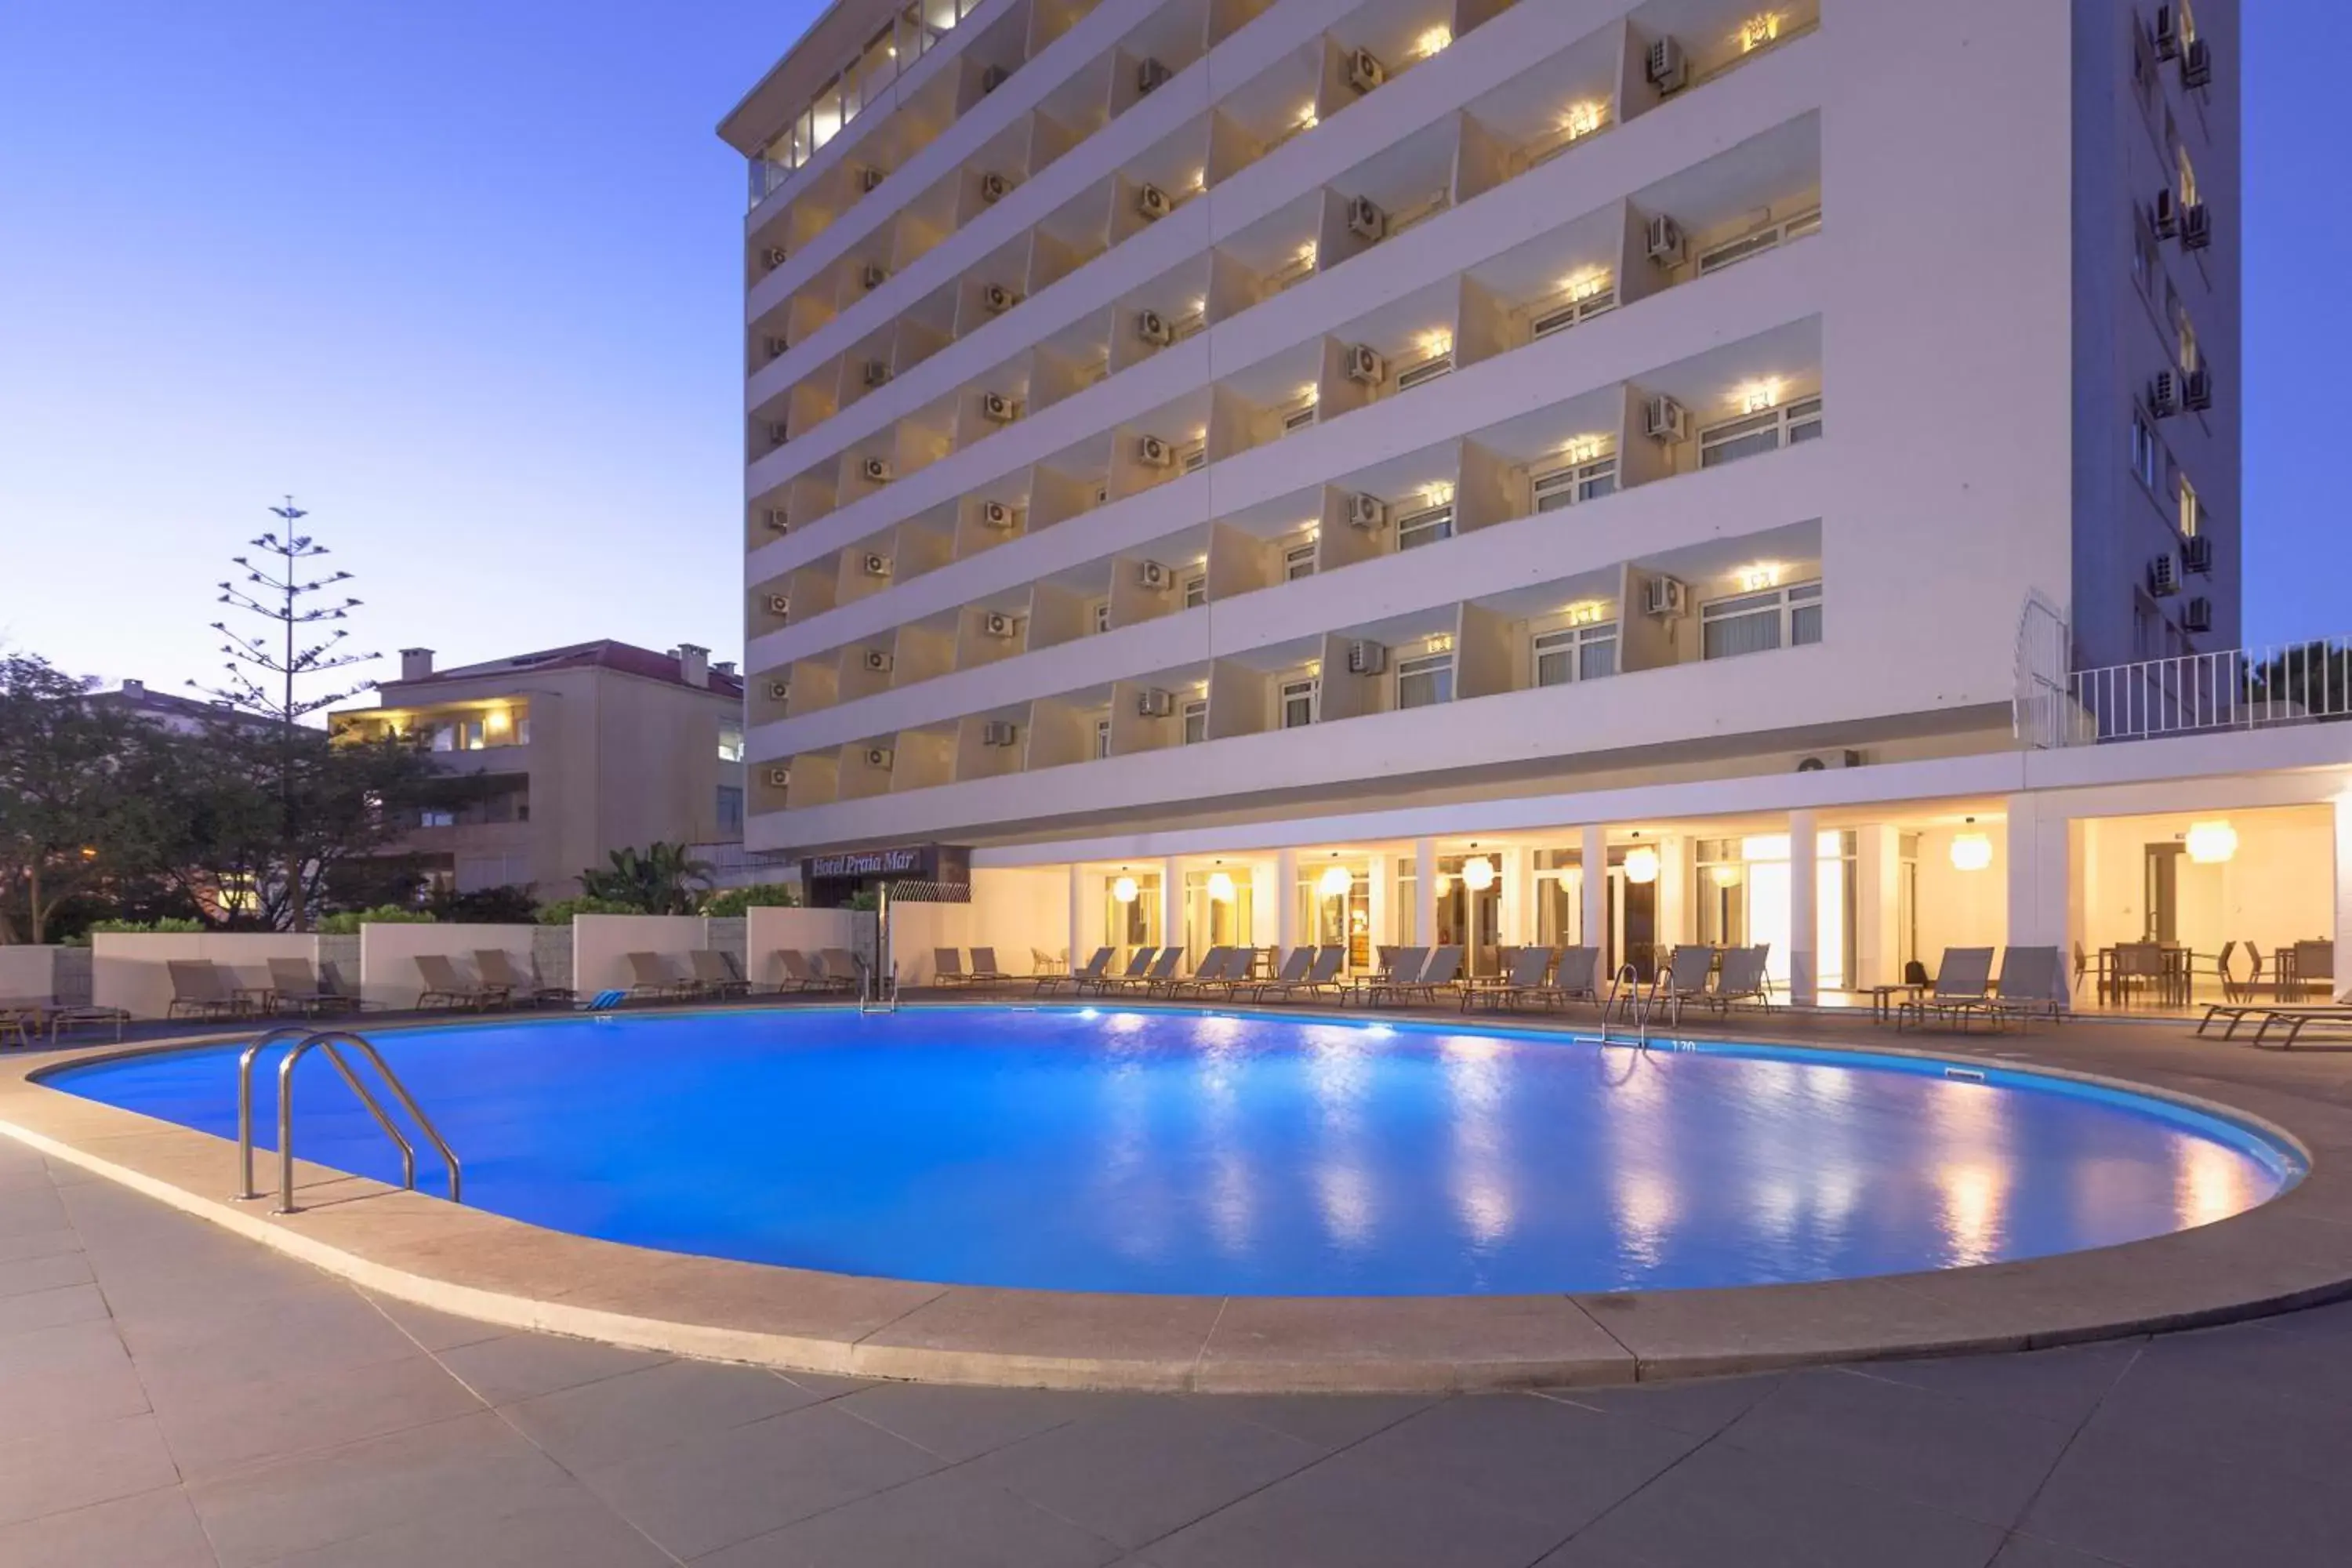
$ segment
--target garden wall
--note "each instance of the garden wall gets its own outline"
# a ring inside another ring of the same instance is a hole
[[[413,1008],[424,985],[415,961],[420,954],[449,957],[461,976],[470,984],[479,979],[475,952],[484,949],[504,951],[517,969],[528,976],[532,969],[538,926],[487,923],[418,923],[378,922],[362,924],[358,939],[361,952],[357,979],[366,1001],[380,1007],[400,1009]],[[545,984],[561,984],[562,981],[548,979]]]

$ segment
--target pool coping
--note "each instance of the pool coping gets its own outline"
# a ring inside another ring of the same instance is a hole
[[[2050,1258],[1896,1276],[1739,1288],[1496,1297],[1283,1298],[1114,1295],[950,1286],[853,1276],[665,1252],[562,1233],[298,1161],[304,1212],[278,1216],[268,1202],[236,1202],[236,1147],[229,1141],[47,1088],[37,1078],[68,1066],[227,1042],[220,1033],[10,1058],[0,1065],[0,1133],[390,1298],[504,1327],[793,1371],[899,1380],[1154,1392],[1444,1391],[1616,1384],[1885,1358],[2028,1349],[2216,1323],[2352,1297],[2352,1109],[2311,1097],[2298,1080],[2221,1084],[2174,1068],[2126,1075],[1958,1048],[1828,1039],[1810,1018],[1801,1045],[1811,1050],[1946,1060],[2075,1079],[2179,1102],[2275,1136],[2305,1157],[2308,1173],[2281,1195],[2231,1218],[2139,1242]],[[1519,1034],[1573,1036],[1580,1031],[1515,1019],[1486,1026]],[[1278,1016],[1364,1022],[1363,1016],[1294,1009]],[[1759,1044],[1747,1028],[1691,1037]]]

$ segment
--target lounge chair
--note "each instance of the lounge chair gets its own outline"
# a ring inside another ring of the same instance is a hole
[[[1381,950],[1381,961],[1371,974],[1357,976],[1341,994],[1342,1005],[1360,998],[1369,1005],[1376,1002],[1380,994],[1392,984],[1416,980],[1426,966],[1430,949],[1419,946],[1402,946]]]
[[[776,977],[770,990],[778,994],[828,991],[837,988],[813,969],[807,957],[801,950],[777,949],[770,951],[771,966],[775,972]]]
[[[2016,1018],[2021,1022],[2031,1016],[2045,1013],[2054,1021],[2063,1017],[2066,1000],[2061,978],[2063,961],[2055,945],[2005,948],[1990,1008],[2001,1019]]]
[[[166,961],[173,993],[166,1010],[166,1017],[233,1018],[253,1016],[266,1005],[267,993],[234,986],[231,976],[210,960]]]
[[[2352,990],[2348,990],[2333,1004],[2295,1005],[2269,1003],[2210,1004],[2195,1033],[2202,1037],[2217,1017],[2230,1020],[2221,1038],[2233,1039],[2242,1025],[2252,1020],[2257,1026],[2252,1043],[2267,1046],[2271,1029],[2281,1029],[2280,1048],[2291,1048],[2305,1029],[2315,1024],[2340,1024],[2352,1027]]]
[[[1205,997],[1214,991],[1230,999],[1249,979],[1255,958],[1255,949],[1247,947],[1231,947],[1214,951],[1189,980],[1173,984],[1168,993],[1171,996],[1186,994]]]
[[[324,1014],[360,1010],[359,1000],[322,983],[309,960],[299,957],[272,957],[267,961],[275,1011],[295,1011],[306,1017],[316,1017]]]
[[[1278,968],[1271,979],[1257,984],[1254,989],[1255,995],[1262,997],[1269,990],[1286,987],[1305,982],[1318,957],[1318,948],[1310,945],[1295,948]]]
[[[1066,973],[1046,973],[1035,976],[1034,991],[1040,994],[1048,994],[1066,987],[1076,994],[1087,984],[1101,979],[1116,951],[1110,945],[1097,948],[1087,963],[1077,970]]]
[[[1098,967],[1091,975],[1079,978],[1073,988],[1082,995],[1090,988],[1106,994],[1112,988],[1132,984],[1140,984],[1147,981],[1151,965],[1159,951],[1156,947],[1139,947],[1131,953],[1126,969],[1116,976]]]
[[[1903,1002],[1897,1009],[1897,1027],[1926,1026],[1930,1014],[1956,1021],[1964,1031],[1971,1017],[1985,1017],[1998,1026],[1999,1020],[1990,991],[1994,949],[1984,947],[1945,949],[1932,994]]]
[[[863,994],[866,966],[862,960],[848,950],[835,948],[819,949],[816,960],[818,973],[835,989]]]
[[[731,953],[719,950],[692,950],[688,955],[692,977],[701,994],[715,998],[740,997],[749,994],[750,984],[736,964]]]
[[[972,964],[968,979],[970,984],[976,985],[990,985],[1008,983],[1016,977],[1002,970],[992,947],[976,946],[971,950]]]
[[[1319,948],[1304,948],[1297,951],[1312,955],[1304,976],[1296,980],[1278,979],[1259,984],[1253,997],[1263,1002],[1277,995],[1286,1001],[1303,994],[1311,998],[1320,998],[1331,994],[1344,1001],[1347,990],[1338,976],[1349,952],[1345,944],[1330,944]]]
[[[934,949],[934,965],[933,984],[940,987],[967,986],[972,983],[972,977],[963,970],[961,951],[952,947],[939,947]]]
[[[415,1005],[419,1010],[436,1008],[457,1009],[479,1009],[508,1005],[511,997],[506,987],[467,982],[458,973],[452,960],[446,955],[418,954],[414,958],[423,986]]]
[[[634,998],[680,999],[694,997],[701,993],[699,983],[673,970],[665,955],[649,952],[637,952],[625,955],[633,975],[627,994]]]
[[[1751,1002],[1769,1012],[1771,1005],[1771,986],[1768,968],[1769,943],[1724,950],[1715,986],[1703,998],[1706,1005],[1727,1016],[1732,1007],[1743,1002]]]
[[[505,986],[511,997],[520,998],[534,1008],[548,1005],[569,1005],[577,999],[572,988],[544,984],[534,960],[528,973],[516,963],[511,954],[504,950],[476,950],[474,955],[476,971],[485,984]]]
[[[1457,982],[1465,951],[1460,945],[1447,944],[1431,950],[1423,968],[1416,977],[1407,978],[1401,975],[1381,990],[1394,1005],[1402,1005],[1416,998],[1434,1006],[1438,989],[1453,986]]]
[[[1183,959],[1185,950],[1181,945],[1160,949],[1150,967],[1139,977],[1121,979],[1114,984],[1122,991],[1140,991],[1147,994],[1155,994],[1173,982]]]
[[[1658,1001],[1665,1004],[1669,1021],[1679,1026],[1682,1009],[1686,1003],[1696,1002],[1704,1005],[1709,994],[1717,950],[1710,946],[1676,946],[1670,951],[1666,965],[1658,976],[1653,991],[1653,1012]]]
[[[1145,990],[1148,994],[1164,994],[1171,998],[1181,992],[1197,985],[1213,983],[1222,977],[1232,948],[1220,944],[1212,947],[1190,976],[1179,977],[1171,973],[1165,979],[1147,980]]]
[[[1498,1012],[1506,1005],[1517,1006],[1519,1003],[1548,989],[1544,981],[1555,959],[1551,949],[1531,946],[1514,949],[1502,977],[1495,984],[1470,986],[1464,991],[1461,1006],[1465,1014],[1482,1004]]]
[[[1551,983],[1545,992],[1544,1001],[1558,1003],[1578,1000],[1598,1003],[1600,999],[1598,982],[1601,954],[1596,947],[1565,947],[1559,951]]]

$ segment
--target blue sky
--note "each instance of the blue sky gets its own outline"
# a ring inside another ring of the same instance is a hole
[[[362,647],[435,646],[446,664],[606,635],[662,647],[686,638],[740,653],[740,249],[743,167],[711,128],[816,11],[800,3],[483,0],[22,1],[0,8],[0,646],[41,651],[73,670],[172,688],[216,666],[210,587],[282,491],[293,492],[367,603],[355,624]],[[2253,639],[2352,629],[2336,587],[2351,558],[2330,442],[2312,433],[2352,344],[2339,268],[2312,261],[2352,253],[2333,63],[2352,54],[2352,7],[2336,0],[2248,0],[2246,233],[2248,630]]]

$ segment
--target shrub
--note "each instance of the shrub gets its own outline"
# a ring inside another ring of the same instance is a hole
[[[719,918],[740,918],[752,907],[796,908],[801,904],[797,887],[792,884],[772,883],[719,890],[705,900],[702,912],[707,916]]]
[[[201,932],[207,929],[201,921],[174,917],[161,917],[152,922],[120,920],[103,920],[93,921],[78,940],[69,940],[66,945],[89,946],[89,937],[101,933],[159,934],[192,934]]]
[[[583,895],[546,904],[540,909],[537,917],[538,923],[553,926],[569,926],[578,915],[598,914],[643,914],[645,910],[637,905],[621,900]]]
[[[316,927],[320,934],[337,935],[356,934],[362,925],[375,923],[436,923],[436,918],[431,912],[404,906],[387,904],[359,911],[341,911],[325,916]]]

